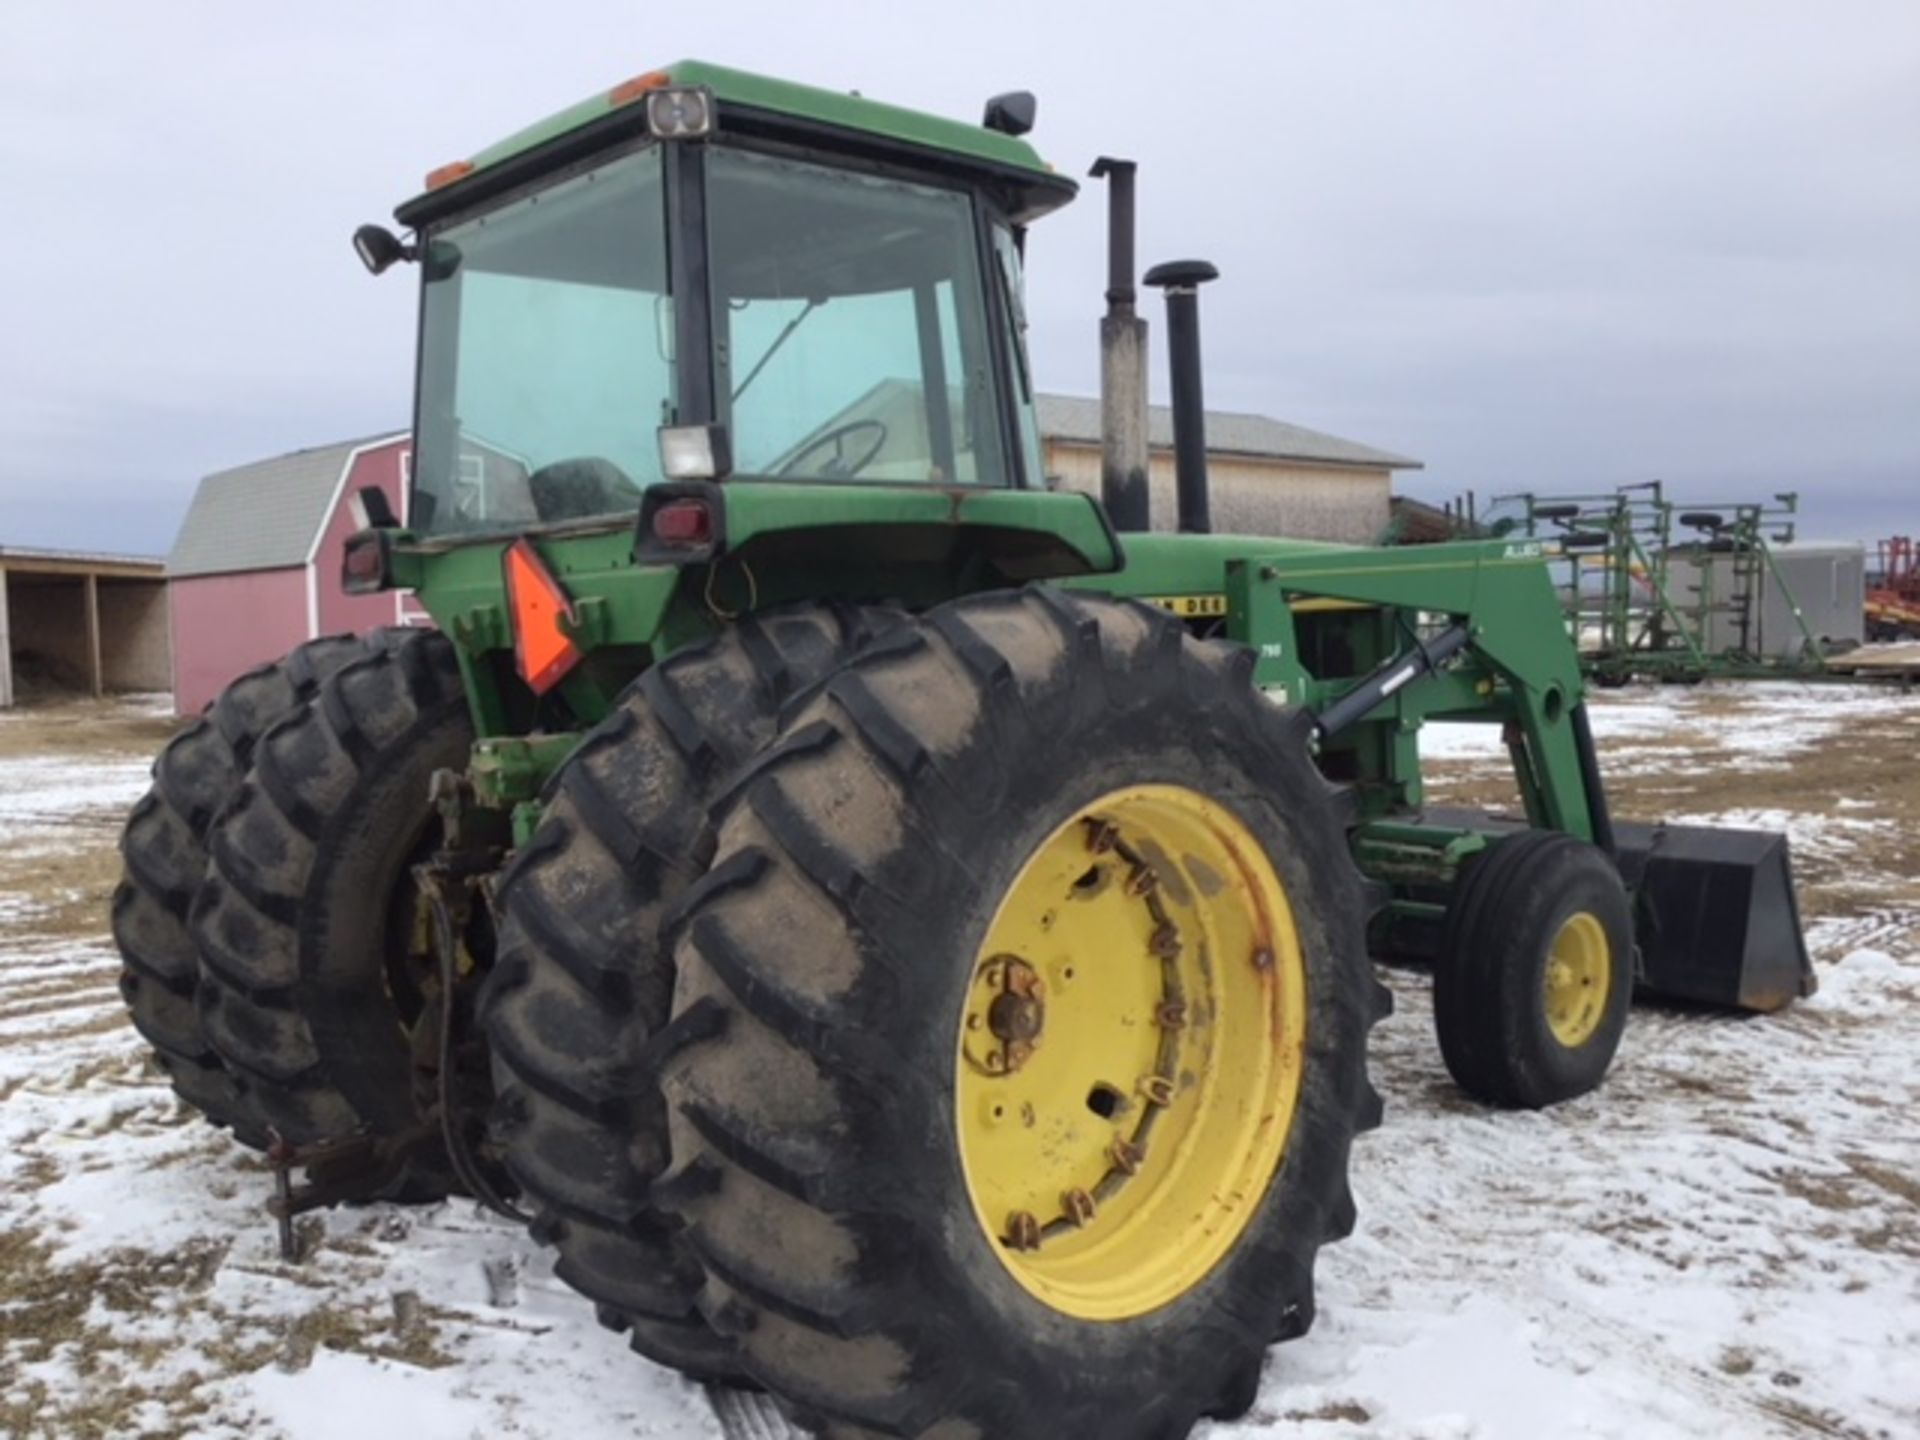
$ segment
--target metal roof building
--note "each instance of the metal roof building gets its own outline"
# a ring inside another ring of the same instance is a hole
[[[1259,414],[1209,410],[1207,414],[1207,446],[1210,455],[1254,457],[1394,470],[1423,468],[1421,461]],[[1101,439],[1101,402],[1096,398],[1043,394],[1036,396],[1040,430],[1048,440],[1097,446]],[[1174,444],[1171,407],[1149,407],[1149,442],[1153,448],[1170,450]]]
[[[1388,533],[1392,472],[1422,468],[1420,460],[1262,415],[1209,410],[1206,421],[1212,518],[1215,530],[1368,544]],[[1043,394],[1036,397],[1047,473],[1065,487],[1098,495],[1100,486],[1100,401],[1090,398]],[[1155,530],[1172,530],[1175,519],[1172,417],[1169,408],[1156,405],[1149,410],[1151,517]]]
[[[169,681],[167,605],[162,562],[155,558],[0,546],[0,708],[12,707],[28,684],[98,696],[109,691],[161,691]]]
[[[308,564],[324,521],[338,497],[355,452],[406,439],[390,433],[302,450],[208,475],[200,482],[165,566],[170,579]]]

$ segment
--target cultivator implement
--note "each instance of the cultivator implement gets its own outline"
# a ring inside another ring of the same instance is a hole
[[[1560,601],[1586,673],[1599,684],[1622,684],[1636,676],[1670,680],[1822,674],[1829,641],[1802,607],[1775,547],[1793,542],[1799,497],[1788,492],[1764,502],[1682,504],[1669,499],[1657,480],[1601,494],[1563,495],[1518,494],[1494,497],[1483,512],[1470,497],[1460,511],[1469,530],[1537,539],[1549,545]]]
[[[1197,260],[1157,266],[1173,342],[1179,534],[1147,531],[1144,324],[1134,312],[1131,163],[1103,160],[1112,191],[1103,499],[1050,488],[1040,470],[1019,278],[1027,230],[1077,189],[1030,149],[1031,96],[997,96],[979,127],[691,62],[645,74],[434,175],[397,214],[412,238],[362,226],[354,245],[373,272],[415,262],[424,288],[412,492],[404,526],[378,494],[345,556],[348,591],[413,590],[436,626],[319,643],[243,679],[166,751],[128,830],[115,918],[130,1006],[185,1098],[274,1158],[277,1219],[341,1198],[415,1200],[464,1191],[517,1218],[636,1350],[710,1384],[763,1387],[821,1434],[1159,1440],[1253,1403],[1267,1346],[1311,1325],[1315,1253],[1354,1227],[1348,1148],[1381,1118],[1364,1051],[1389,1002],[1369,955],[1430,960],[1439,1046],[1458,1084],[1489,1104],[1540,1107],[1593,1091],[1614,1059],[1633,993],[1758,1011],[1811,991],[1784,836],[1615,821],[1550,567],[1586,546],[1584,526],[1391,552],[1209,533]],[[1418,737],[1436,719],[1499,727],[1523,805],[1515,820],[1427,807]],[[1759,515],[1705,527],[1754,574]],[[1633,622],[1689,631],[1668,600]]]

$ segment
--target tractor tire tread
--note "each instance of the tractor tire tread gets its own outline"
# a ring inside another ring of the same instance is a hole
[[[112,927],[123,964],[120,989],[131,1019],[182,1100],[250,1147],[263,1148],[268,1138],[205,1032],[195,1005],[200,978],[199,954],[188,923],[193,901],[207,871],[207,833],[240,786],[260,736],[290,710],[308,700],[328,675],[361,653],[358,639],[338,634],[306,642],[279,662],[255,667],[231,682],[205,713],[190,722],[166,744],[153,765],[151,788],[134,807],[119,843],[125,869],[112,897]]]
[[[354,843],[340,831],[356,814],[368,784],[391,757],[436,744],[451,754],[467,733],[466,702],[453,645],[436,630],[398,628],[374,632],[305,697],[267,728],[254,743],[252,768],[209,833],[210,864],[189,918],[201,961],[198,1007],[202,1026],[254,1112],[272,1132],[297,1145],[322,1143],[361,1133],[394,1133],[412,1122],[409,1096],[372,1096],[351,1055],[330,1058],[317,1033],[326,992],[310,973],[309,938],[330,920],[314,887],[316,869]],[[428,1198],[451,1188],[441,1158],[412,1164],[371,1198]],[[355,1048],[351,1037],[330,1047]]]
[[[1600,850],[1563,831],[1531,830],[1504,841],[1470,860],[1457,879],[1435,966],[1434,1021],[1443,1058],[1456,1083],[1470,1095],[1497,1107],[1539,1109],[1584,1094],[1601,1083],[1625,1027],[1633,975],[1631,909],[1616,869]],[[1584,880],[1594,882],[1593,901],[1609,929],[1615,957],[1609,1004],[1597,1030],[1578,1055],[1560,1051],[1541,1031],[1534,965],[1551,938],[1529,930],[1528,920],[1538,923],[1550,892]]]
[[[747,762],[773,734],[783,707],[903,616],[891,607],[835,603],[795,605],[751,614],[707,641],[685,647],[643,673],[547,783],[541,825],[503,873],[496,892],[501,922],[496,968],[481,997],[481,1015],[492,1044],[498,1092],[492,1129],[515,1181],[536,1206],[566,1219],[551,1231],[559,1277],[594,1301],[602,1318],[627,1332],[636,1351],[705,1380],[743,1380],[728,1342],[711,1330],[694,1305],[701,1275],[651,1207],[651,1189],[666,1165],[666,1124],[654,1076],[673,1048],[704,1036],[710,1019],[668,1029],[672,976],[659,936],[664,922],[703,872],[714,842],[707,809],[733,769]]]
[[[941,890],[993,845],[994,817],[1020,805],[1018,768],[1093,717],[1189,706],[1284,772],[1285,801],[1235,792],[1285,825],[1286,804],[1311,813],[1297,833],[1336,834],[1337,800],[1306,758],[1307,718],[1252,704],[1249,659],[1235,648],[1191,640],[1173,619],[1136,603],[1039,586],[954,601],[856,658],[790,716],[781,737],[737,780],[722,812],[716,863],[688,895],[675,931],[676,1014],[723,1014],[664,1061],[673,1165],[653,1191],[706,1271],[698,1305],[716,1329],[737,1335],[743,1367],[827,1436],[993,1436],[1001,1440],[1098,1433],[1131,1440],[1183,1435],[1200,1416],[1241,1414],[1253,1398],[1265,1345],[1303,1331],[1311,1320],[1313,1254],[1354,1225],[1346,1161],[1352,1135],[1378,1121],[1379,1098],[1364,1073],[1364,1036],[1386,1007],[1360,940],[1364,890],[1341,842],[1286,862],[1327,881],[1334,955],[1314,1019],[1339,1033],[1318,1038],[1317,1088],[1296,1113],[1303,1152],[1285,1226],[1255,1227],[1241,1244],[1245,1261],[1153,1385],[1087,1364],[1049,1369],[1010,1345],[982,1354],[965,1318],[982,1308],[941,1239],[959,1219],[930,1207],[928,1184],[893,1163],[926,1147],[927,1101],[940,1082],[920,1070],[929,1037],[916,1028],[911,979]],[[1115,1409],[1112,1385],[1152,1392]]]

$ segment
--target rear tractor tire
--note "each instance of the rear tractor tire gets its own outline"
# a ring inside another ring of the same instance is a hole
[[[694,1310],[699,1271],[677,1252],[647,1193],[666,1164],[666,1120],[650,1065],[651,1050],[666,1022],[674,978],[659,938],[660,921],[704,870],[714,842],[707,808],[731,775],[773,737],[782,707],[904,616],[892,609],[810,604],[756,614],[651,668],[625,692],[616,710],[586,738],[554,779],[539,829],[502,875],[496,894],[501,923],[497,960],[481,1002],[498,1091],[492,1129],[542,1240],[557,1247],[556,1274],[593,1301],[604,1324],[627,1333],[636,1352],[702,1379],[739,1379],[730,1348]]]
[[[310,699],[329,675],[365,652],[358,638],[342,635],[308,641],[281,661],[253,669],[230,684],[207,711],[170,740],[155,762],[151,789],[134,807],[120,841],[125,870],[112,900],[112,927],[124,963],[119,986],[135,1027],[148,1042],[179,1098],[247,1145],[264,1149],[268,1136],[236,1090],[230,1073],[210,1044],[195,1010],[200,961],[189,927],[189,910],[207,869],[206,835],[210,826],[240,787],[257,741],[273,724]]]
[[[1435,1022],[1443,1057],[1455,1081],[1469,1094],[1495,1106],[1538,1109],[1585,1094],[1601,1084],[1624,1034],[1633,984],[1633,924],[1629,900],[1615,865],[1601,850],[1562,833],[1530,830],[1499,843],[1467,863],[1455,883],[1434,977]]]
[[[1040,588],[953,601],[866,649],[797,712],[726,802],[716,857],[676,923],[674,1014],[661,1045],[674,1167],[654,1190],[705,1272],[700,1309],[736,1342],[744,1369],[829,1437],[1163,1440],[1252,1404],[1266,1346],[1311,1324],[1316,1250],[1352,1230],[1349,1143],[1380,1116],[1364,1067],[1367,1032],[1388,1006],[1365,957],[1366,891],[1348,856],[1342,807],[1309,758],[1307,717],[1273,708],[1253,687],[1249,652],[1189,638],[1175,619],[1136,603]]]
[[[465,770],[473,735],[452,643],[436,631],[391,629],[368,636],[363,653],[331,675],[313,698],[285,715],[255,746],[251,770],[209,832],[211,864],[192,909],[192,927],[201,962],[199,1013],[203,1028],[260,1124],[297,1146],[427,1135],[426,1103],[437,1075],[420,1067],[415,1040],[434,982],[430,942],[411,868],[437,844],[438,820],[428,802],[429,779],[438,768]],[[362,1198],[429,1199],[453,1189],[443,1149],[430,1138],[389,1174],[369,1173]],[[469,935],[469,952],[486,950],[485,937]]]

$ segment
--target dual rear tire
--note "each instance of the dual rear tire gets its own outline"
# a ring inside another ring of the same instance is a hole
[[[1166,1437],[1253,1402],[1265,1348],[1311,1324],[1315,1253],[1354,1223],[1346,1176],[1350,1141],[1380,1116],[1363,1064],[1367,1032],[1386,1007],[1361,943],[1366,896],[1347,855],[1339,800],[1308,758],[1305,721],[1261,699],[1243,653],[1193,641],[1178,623],[1143,606],[1045,589],[955,601],[862,653],[791,719],[725,805],[714,860],[676,925],[674,1015],[662,1068],[674,1167],[655,1192],[704,1272],[699,1308],[737,1347],[742,1367],[829,1436]]]
[[[392,630],[311,642],[280,663],[243,676],[162,753],[153,792],[137,806],[122,840],[127,869],[114,909],[130,1010],[182,1098],[256,1148],[276,1136],[300,1146],[358,1139],[393,1140],[421,1132],[434,1076],[417,1066],[413,1032],[424,1016],[426,973],[409,869],[433,845],[427,779],[438,768],[464,769],[473,739],[451,642],[431,630]],[[433,1199],[452,1188],[443,1155],[429,1144],[411,1147],[406,1161],[368,1173],[354,1198]]]
[[[667,1162],[666,1118],[654,1072],[672,1008],[673,969],[660,944],[661,924],[707,867],[715,844],[708,809],[734,773],[773,737],[783,708],[904,616],[884,607],[805,605],[753,615],[649,669],[624,694],[614,712],[588,735],[549,786],[542,823],[503,874],[495,893],[502,920],[497,959],[480,1004],[498,1090],[491,1126],[541,1241],[556,1247],[556,1274],[595,1303],[601,1322],[626,1333],[636,1352],[701,1379],[742,1380],[732,1347],[713,1332],[695,1308],[701,1275],[649,1197]]]
[[[258,742],[281,718],[310,702],[329,675],[364,653],[359,640],[336,635],[305,643],[281,661],[253,669],[232,683],[209,709],[171,740],[154,763],[152,786],[133,809],[120,840],[124,871],[112,901],[112,929],[122,957],[120,988],[132,1020],[181,1099],[255,1149],[267,1144],[266,1124],[252,1111],[201,1022],[197,1003],[201,982],[198,950],[190,930],[190,909],[207,872],[209,831],[242,785]]]
[[[484,1004],[501,1089],[496,1130],[561,1270],[647,1353],[703,1376],[763,1383],[832,1436],[1177,1436],[1202,1415],[1239,1413],[1254,1399],[1264,1348],[1311,1323],[1314,1254],[1353,1226],[1347,1147],[1380,1113],[1364,1071],[1365,1033],[1386,1008],[1361,944],[1366,897],[1346,854],[1340,798],[1311,765],[1304,720],[1265,703],[1236,651],[1195,642],[1170,618],[1132,603],[1039,589],[957,601],[856,644],[846,625],[803,666],[767,626],[819,627],[821,611],[755,619],[648,675],[556,781],[543,830],[501,884],[502,952]],[[767,684],[763,660],[778,651],[820,686]],[[1040,1132],[1058,1141],[1059,1166],[1035,1176],[1028,1153]],[[729,744],[711,727],[744,711],[765,728]]]

